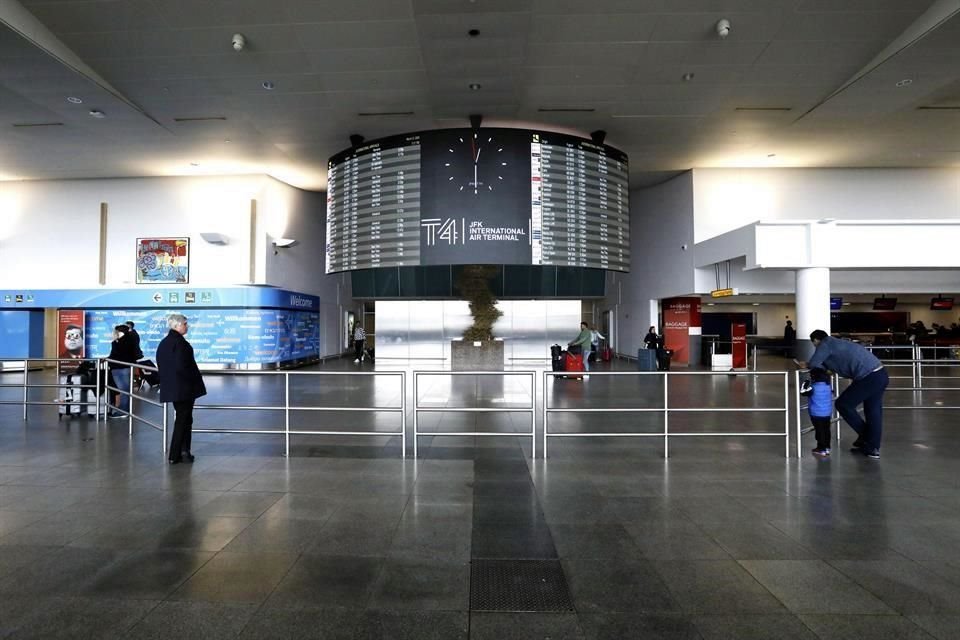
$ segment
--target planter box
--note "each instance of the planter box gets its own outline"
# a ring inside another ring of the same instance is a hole
[[[451,342],[452,371],[504,371],[504,341],[490,341],[472,342],[470,341],[456,340]]]

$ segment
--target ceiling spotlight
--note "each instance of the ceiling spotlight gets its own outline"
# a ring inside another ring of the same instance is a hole
[[[684,82],[688,82],[694,79],[695,75],[694,73],[690,72],[683,74],[682,79]]]
[[[102,119],[106,117],[105,113],[99,110],[95,109],[92,109],[88,112],[91,117],[98,119]]]
[[[82,104],[83,100],[81,98],[73,96],[70,96],[66,98],[68,102],[72,103],[73,104]]]
[[[199,163],[197,162],[191,162],[189,163],[191,167],[198,167],[199,165]]]
[[[913,80],[909,78],[906,78],[896,82],[896,87],[900,88],[908,86],[912,84]]]
[[[266,90],[272,90],[276,87],[275,86],[274,82],[267,80],[269,81],[264,81],[261,86]]]
[[[239,52],[244,49],[246,44],[246,40],[244,35],[240,33],[237,33],[232,36],[232,47],[235,51]]]
[[[481,89],[482,85],[478,83],[469,83],[468,88],[472,91],[477,91]]]
[[[467,34],[471,37],[476,37],[480,35],[480,31],[479,30],[474,28],[475,29],[470,29]]]
[[[776,157],[776,154],[774,153],[769,153],[771,154],[767,154],[768,159],[769,158],[773,158]]]
[[[725,39],[730,34],[731,28],[731,22],[725,18],[720,20],[716,24],[716,33],[721,39]]]

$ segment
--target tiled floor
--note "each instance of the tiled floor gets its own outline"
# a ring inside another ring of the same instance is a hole
[[[130,439],[124,421],[57,420],[54,408],[36,407],[24,424],[19,406],[0,406],[0,637],[25,638],[516,638],[738,638],[960,638],[960,434],[956,411],[888,411],[882,460],[871,461],[838,447],[832,460],[784,458],[782,437],[677,437],[664,460],[662,438],[551,438],[549,459],[530,460],[530,438],[421,437],[419,460],[400,458],[400,437],[296,437],[288,460],[278,436],[195,435],[195,465],[166,466],[157,431],[139,426]],[[534,560],[561,569],[572,608],[554,612],[471,611],[471,564],[487,559],[515,566]],[[782,402],[782,378],[676,376],[670,380],[671,403],[686,407],[764,407]],[[664,392],[659,380],[592,377],[585,381],[559,381],[547,390],[553,407],[658,407]],[[400,401],[398,383],[353,377],[294,379],[293,396],[304,405],[389,407]],[[513,407],[529,402],[529,383],[423,378],[420,401],[431,406],[471,405]],[[783,431],[783,414],[714,413],[672,414],[669,426],[675,432]],[[658,413],[551,414],[550,432],[658,432]],[[281,379],[208,377],[209,403],[275,405],[283,400]],[[525,431],[529,415],[424,413],[421,429]],[[393,431],[400,425],[396,414],[304,413],[293,415],[293,427]],[[198,411],[198,426],[278,428],[283,413]],[[328,364],[324,370],[358,370],[347,361]],[[50,389],[33,391],[36,400],[49,399]],[[18,398],[18,390],[6,388],[0,398]],[[16,383],[20,376],[6,373],[1,382]],[[924,392],[929,403],[945,398]]]

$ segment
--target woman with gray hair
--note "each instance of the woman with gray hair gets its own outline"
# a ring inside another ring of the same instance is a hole
[[[194,356],[193,348],[185,338],[189,327],[187,318],[181,314],[175,313],[168,316],[167,321],[169,332],[161,341],[157,348],[156,361],[160,379],[160,402],[173,402],[175,413],[174,429],[168,453],[169,464],[178,464],[182,462],[193,462],[195,458],[191,453],[192,426],[193,422],[192,414],[195,400],[206,394],[205,386]]]

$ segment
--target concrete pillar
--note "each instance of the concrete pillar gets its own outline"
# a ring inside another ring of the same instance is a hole
[[[808,360],[815,349],[809,339],[810,332],[820,328],[830,334],[830,270],[821,266],[796,270],[796,301],[797,333],[796,358],[803,361]]]

